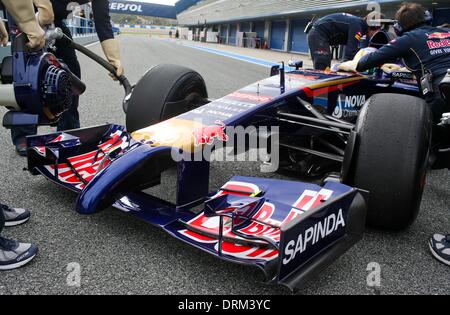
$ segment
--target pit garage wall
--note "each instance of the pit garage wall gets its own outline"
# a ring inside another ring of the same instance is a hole
[[[300,17],[286,19],[262,20],[239,22],[217,25],[207,25],[208,30],[218,29],[222,44],[236,45],[236,31],[249,31],[256,32],[261,40],[261,45],[267,44],[270,49],[289,52],[305,54],[309,53],[309,49],[307,41],[307,35],[303,32],[311,17],[307,16]],[[450,7],[437,8],[433,11],[435,19],[434,25],[441,25],[446,23],[450,23]],[[395,15],[395,10],[391,9],[386,9],[382,12],[392,19]],[[351,12],[362,17],[364,12]]]
[[[257,21],[216,25],[206,27],[208,33],[218,29],[218,34],[220,38],[220,43],[231,45],[238,45],[237,36],[236,32],[254,32],[261,41],[259,45],[263,46],[267,45],[271,49],[281,51],[288,51],[296,53],[308,53],[308,47],[306,35],[303,31],[310,20],[309,18],[297,18],[295,19],[286,19],[270,21]],[[194,34],[198,34],[198,27],[191,27],[190,29]],[[204,27],[201,28],[203,34]]]

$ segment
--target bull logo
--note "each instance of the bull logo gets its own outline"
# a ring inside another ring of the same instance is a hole
[[[450,32],[444,33],[446,32],[438,32],[431,34],[427,34],[429,40],[430,39],[445,39],[450,38]]]
[[[208,126],[197,129],[193,133],[194,138],[196,147],[203,145],[212,145],[216,139],[222,141],[228,141],[229,139],[225,132],[226,126],[222,121],[216,121],[214,126]]]

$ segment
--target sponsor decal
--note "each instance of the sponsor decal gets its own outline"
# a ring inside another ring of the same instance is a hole
[[[450,47],[450,39],[445,39],[437,42],[432,40],[427,41],[427,46],[428,44],[429,49],[434,49],[445,48]]]
[[[406,79],[411,80],[413,79],[413,74],[409,72],[394,71],[396,72],[392,72],[391,76],[394,78],[402,79]]]
[[[29,251],[26,251],[26,252],[16,258],[16,261],[19,262],[26,258],[28,255],[29,257]]]
[[[321,78],[317,75],[311,75],[295,73],[290,73],[292,74],[288,74],[287,76],[294,79],[307,80],[311,81],[315,81]]]
[[[224,241],[221,245],[221,249],[223,254],[237,258],[255,260],[272,260],[278,256],[278,250],[268,248],[262,249],[257,246],[246,246]],[[253,184],[240,182],[229,182],[223,186],[221,191],[216,195],[213,198],[229,194],[245,196],[250,196],[260,193],[259,187]],[[219,235],[220,221],[220,217],[215,217],[207,218],[203,213],[188,222],[189,225],[201,231],[209,233],[213,235]],[[219,252],[219,244],[217,239],[198,233],[188,230],[181,230],[180,234],[196,242],[204,244],[214,244],[215,251]],[[263,206],[256,216],[262,219],[267,218],[273,214],[274,209],[273,205],[266,207]],[[223,235],[227,237],[240,238],[231,233],[231,218],[224,218],[224,226]],[[229,192],[231,191],[238,191],[241,193]]]
[[[280,227],[289,223],[303,213],[307,211],[315,208],[332,196],[333,191],[325,189],[319,191],[305,190],[292,206],[292,209],[287,214],[282,222],[273,218],[277,210],[274,204],[266,201],[257,212],[252,217],[252,222],[246,226],[239,230],[239,232],[252,237],[263,237],[271,239],[275,242],[279,242],[281,237]],[[202,213],[187,223],[187,224],[197,231],[185,230],[180,231],[179,233],[190,239],[203,244],[215,244],[215,251],[219,251],[219,246],[217,238],[210,237],[213,235],[220,236],[220,219],[218,216],[214,217],[207,217]],[[258,246],[244,246],[225,240],[222,244],[222,253],[238,258],[270,260],[278,256],[278,251],[272,248],[262,248]],[[213,197],[214,198],[227,194],[252,196],[259,193],[260,189],[255,185],[249,183],[231,182],[226,184],[218,194]],[[241,240],[243,239],[232,232],[232,225],[231,218],[224,217],[222,235],[228,239],[234,239]],[[221,212],[232,211],[236,209],[225,209]],[[240,192],[235,194],[234,190]]]
[[[142,7],[142,5],[138,4],[132,4],[116,2],[111,2],[109,3],[109,7],[111,10],[122,11],[129,11],[137,13],[141,13],[143,12]]]
[[[450,38],[450,32],[438,32],[431,34],[427,34],[428,39],[446,39]]]
[[[229,97],[231,97],[246,100],[258,103],[263,103],[271,101],[273,98],[269,96],[263,96],[255,94],[251,94],[240,92],[235,92],[229,95]]]
[[[99,151],[94,151],[81,155],[73,157],[68,159],[71,165],[65,163],[57,165],[57,171],[54,165],[49,165],[44,167],[54,176],[58,176],[58,180],[63,183],[75,186],[78,189],[84,189],[86,183],[90,182],[98,173],[101,169],[109,165],[110,161],[104,159],[109,153],[119,148],[125,148],[128,144],[127,137],[123,135],[120,130],[113,134],[109,140],[99,146]]]
[[[203,120],[211,119],[208,121],[221,120],[226,120],[233,117],[250,110],[259,105],[257,104],[233,99],[225,97],[217,100],[197,109],[184,114],[179,117],[184,117],[185,119],[192,120],[196,118]]]
[[[165,18],[176,19],[176,11],[175,6],[166,5],[162,2],[161,4],[149,3],[141,1],[119,0],[109,0],[109,10],[114,13],[135,14],[145,16],[149,16]],[[132,29],[140,26],[131,25]],[[76,0],[73,2],[77,2]],[[125,26],[128,27],[128,25]],[[163,27],[160,28],[163,29]]]
[[[212,145],[216,139],[220,141],[228,142],[229,138],[225,133],[226,125],[221,121],[215,121],[216,125],[204,127],[197,129],[193,131],[193,135],[195,142],[195,146],[198,147],[204,145]]]
[[[340,230],[344,229],[346,225],[342,209],[340,209],[336,215],[336,213],[332,213],[323,219],[307,229],[302,233],[298,237],[296,240],[289,241],[284,249],[284,254],[283,265],[289,264],[299,254],[301,254],[306,251],[309,247],[313,246],[318,243],[322,240],[326,238]]]
[[[314,54],[323,56],[327,56],[330,55],[330,51],[329,49],[319,48],[316,50],[315,50]]]
[[[61,134],[51,141],[49,142],[52,143],[56,143],[61,142],[65,140],[65,138],[64,134]]]
[[[333,112],[332,116],[338,118],[338,119],[343,118],[343,110],[341,104],[338,102]]]
[[[281,225],[287,224],[298,217],[301,214],[311,209],[313,209],[320,205],[324,201],[329,199],[333,193],[333,191],[325,189],[323,189],[318,192],[309,190],[305,190],[299,198],[293,205],[293,207],[288,215]]]
[[[40,155],[44,157],[46,156],[46,148],[45,146],[41,146],[39,147],[33,147],[34,151],[35,151]]]
[[[336,106],[332,115],[337,118],[344,118],[353,117],[357,116],[359,111],[366,101],[366,95],[357,95],[349,96],[341,94],[338,97]]]

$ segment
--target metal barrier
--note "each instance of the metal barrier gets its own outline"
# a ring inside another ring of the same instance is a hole
[[[73,37],[90,36],[95,35],[96,33],[95,25],[94,21],[89,19],[77,16],[75,16],[72,18],[67,20],[67,26],[70,30],[72,34]]]

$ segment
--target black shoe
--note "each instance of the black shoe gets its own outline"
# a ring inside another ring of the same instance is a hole
[[[37,246],[32,244],[21,243],[0,237],[0,270],[7,270],[16,269],[25,265],[35,258],[38,252]]]
[[[19,143],[15,145],[15,148],[18,155],[23,157],[27,156],[27,147],[26,143]]]
[[[4,211],[3,212],[5,219],[5,227],[11,227],[20,225],[26,223],[30,218],[30,213],[28,210],[19,208],[11,208],[5,205],[1,204],[0,205],[0,211]]]
[[[449,235],[435,234],[430,240],[429,245],[431,252],[436,259],[445,264],[449,266],[450,266],[450,233]]]

